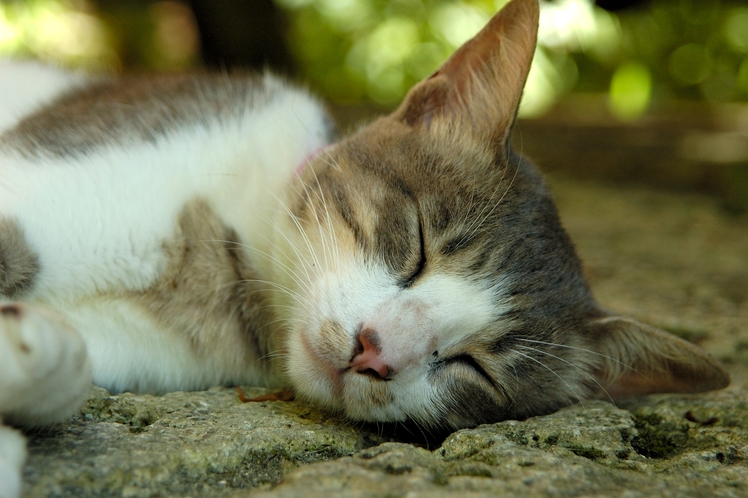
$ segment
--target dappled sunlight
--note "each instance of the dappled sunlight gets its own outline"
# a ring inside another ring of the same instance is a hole
[[[632,121],[644,114],[651,100],[652,84],[652,77],[650,71],[644,64],[637,62],[629,62],[619,66],[614,73],[611,82],[608,101],[610,109],[615,116],[625,121]]]
[[[737,7],[730,10],[725,26],[725,34],[728,41],[735,49],[744,52],[748,52],[748,7]]]
[[[150,55],[149,60],[151,66],[158,69],[169,69],[175,67],[185,67],[191,65],[196,58],[199,47],[199,38],[196,28],[196,22],[190,9],[182,3],[175,1],[160,1],[154,3],[149,7],[148,14],[154,25],[153,40],[154,51],[146,52]]]
[[[577,52],[587,53],[597,59],[607,60],[617,55],[621,43],[620,28],[616,17],[595,6],[588,0],[564,0],[554,3],[542,2],[541,8],[537,53],[528,80],[519,113],[520,117],[530,118],[542,115],[561,97],[576,86],[579,74],[575,59],[572,55]]]
[[[309,64],[307,71],[318,84],[329,91],[331,98],[341,103],[349,103],[364,93],[373,101],[384,106],[394,105],[415,82],[428,76],[458,47],[478,32],[506,1],[449,1],[423,2],[419,0],[398,0],[386,3],[367,0],[347,0],[333,4],[327,0],[277,0],[280,5],[299,15],[305,24],[317,24],[313,31],[297,24],[294,31],[296,44],[302,57],[310,52],[312,46],[330,46],[325,37],[337,38],[337,43],[349,47],[342,56],[345,69],[342,73],[328,54],[325,64]],[[564,0],[556,3],[541,2],[541,22],[538,49],[525,91],[520,113],[524,118],[541,115],[576,85],[579,72],[572,54],[579,52],[589,53],[598,60],[616,56],[621,40],[617,17],[595,6],[590,0]],[[362,92],[351,91],[350,85],[362,85]],[[348,78],[347,85],[340,85],[340,78]],[[335,90],[340,87],[349,87],[339,93]]]
[[[68,2],[38,0],[29,2],[15,2],[7,4],[0,4],[0,53],[9,54],[32,54],[37,57],[54,60],[64,63],[80,65],[107,65],[114,56],[109,44],[107,29],[103,22],[90,12],[89,5],[85,2],[78,2],[79,8],[75,9]]]
[[[494,9],[487,9],[485,5],[477,6],[471,5],[466,2],[454,2],[437,5],[429,16],[429,27],[432,34],[438,39],[444,41],[450,45],[452,49],[456,49],[473,36],[487,23]]]
[[[122,64],[118,52],[122,41],[110,18],[97,11],[94,2],[86,0],[34,0],[23,2],[0,3],[0,54],[49,60],[64,65],[99,70],[111,70],[117,68]],[[142,23],[149,28],[140,43],[145,49],[143,58],[148,66],[157,69],[169,69],[194,65],[199,45],[198,37],[191,11],[184,3],[172,1],[161,1],[150,4],[145,11],[137,10],[136,15],[142,16]]]
[[[344,72],[327,53],[326,64],[309,64],[307,70],[313,79],[328,90],[332,99],[342,103],[349,103],[364,93],[376,103],[387,106],[395,104],[415,82],[428,76],[459,46],[478,32],[506,1],[458,1],[424,2],[417,0],[401,0],[380,4],[369,0],[347,0],[333,3],[326,0],[278,0],[278,4],[294,12],[304,8],[299,17],[306,24],[316,24],[311,30],[297,23],[295,29],[295,41],[302,58],[314,50],[312,46],[330,46],[327,37],[336,38],[338,43],[349,47],[343,55]],[[541,115],[562,95],[574,87],[578,74],[575,62],[568,54],[575,51],[590,50],[603,55],[611,53],[618,42],[618,29],[614,16],[593,6],[588,0],[566,0],[556,4],[542,2],[542,19],[538,53],[530,75],[520,113],[524,116]],[[351,91],[350,86],[363,85],[363,92]],[[340,85],[341,78],[348,79],[347,85]],[[341,87],[349,87],[339,93],[334,90]]]
[[[657,103],[676,100],[700,100],[715,104],[748,101],[748,8],[738,2],[702,2],[695,0],[659,0],[612,13],[597,6],[593,0],[540,0],[541,8],[538,46],[519,112],[522,118],[540,117],[573,92],[597,97],[610,117],[630,123],[646,115]],[[368,101],[385,108],[395,106],[413,84],[431,74],[458,47],[476,33],[508,0],[273,0],[287,14],[288,38],[304,77],[314,89],[338,104],[348,105]],[[101,11],[94,0],[31,0],[0,3],[0,54],[53,60],[68,66],[116,70],[123,66],[168,70],[190,68],[199,64],[200,40],[194,16],[186,1],[166,0],[148,3],[122,2]]]
[[[714,103],[745,101],[748,93],[748,8],[729,3],[702,3],[691,0],[653,2],[646,7],[611,13],[596,6],[592,0],[541,1],[541,20],[536,57],[527,82],[520,113],[525,118],[541,116],[572,91],[599,95],[607,102],[611,117],[631,122],[645,115],[654,102],[671,99],[699,99]],[[305,65],[306,75],[333,100],[343,104],[355,103],[364,97],[386,107],[396,104],[414,83],[430,74],[462,43],[475,34],[506,1],[502,0],[394,0],[386,3],[369,0],[346,0],[333,9],[331,0],[275,0],[292,14],[292,41]],[[305,57],[312,52],[319,57]]]

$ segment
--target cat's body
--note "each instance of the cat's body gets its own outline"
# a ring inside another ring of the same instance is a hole
[[[78,408],[90,379],[108,389],[159,392],[236,384],[290,386],[299,396],[358,420],[413,420],[425,426],[454,428],[549,412],[580,399],[663,391],[692,392],[724,387],[728,377],[704,352],[653,328],[605,312],[593,302],[572,245],[560,225],[553,203],[535,167],[510,149],[508,138],[535,44],[538,8],[534,0],[514,0],[433,76],[416,86],[396,112],[332,145],[328,116],[312,98],[272,77],[176,76],[93,81],[37,66],[8,65],[0,75],[44,75],[50,85],[28,88],[29,98],[14,99],[0,88],[6,110],[22,104],[24,114],[0,119],[0,294],[8,302],[0,310],[0,416],[26,426],[63,420]],[[0,481],[22,457],[14,433],[0,427]]]
[[[164,391],[201,388],[222,383],[266,382],[266,370],[259,358],[269,352],[264,344],[258,351],[256,330],[272,320],[235,314],[274,313],[270,310],[251,309],[236,300],[263,303],[258,283],[245,280],[272,279],[266,260],[256,254],[270,254],[278,236],[273,227],[283,212],[286,185],[294,180],[296,166],[328,140],[326,116],[315,100],[272,77],[256,78],[187,75],[95,82],[58,100],[56,105],[28,117],[2,136],[2,193],[0,205],[4,233],[17,232],[35,261],[26,281],[6,284],[2,290],[6,296],[41,303],[65,314],[66,321],[84,336],[97,382],[113,390]],[[40,177],[31,173],[32,168],[45,171]]]

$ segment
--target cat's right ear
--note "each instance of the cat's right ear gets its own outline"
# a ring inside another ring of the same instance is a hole
[[[698,347],[664,331],[629,318],[618,316],[607,316],[592,320],[589,325],[590,337],[599,356],[595,373],[598,383],[605,391],[602,396],[620,398],[655,393],[694,393],[720,389],[729,385],[729,376],[712,356]]]
[[[413,127],[441,128],[448,133],[452,131],[466,132],[481,140],[505,140],[509,135],[530,67],[536,44],[539,12],[537,0],[512,0],[499,11],[477,35],[463,45],[430,77],[414,86],[393,116]]]

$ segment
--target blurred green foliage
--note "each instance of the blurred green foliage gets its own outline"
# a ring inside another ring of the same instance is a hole
[[[653,101],[672,99],[698,99],[716,103],[748,100],[748,9],[743,2],[708,0],[661,0],[613,14],[596,7],[591,0],[541,1],[541,25],[535,63],[529,79],[521,112],[526,116],[540,115],[559,98],[570,91],[607,93],[612,113],[624,120],[633,120],[645,113]],[[394,0],[387,2],[375,0],[275,0],[292,13],[291,41],[309,79],[335,101],[347,103],[367,98],[386,106],[397,102],[412,84],[431,73],[458,46],[477,31],[506,1],[500,0]]]
[[[369,0],[276,0],[279,4],[293,12],[290,36],[293,47],[303,63],[310,80],[335,100],[342,103],[353,102],[365,98],[387,105],[395,103],[413,83],[429,75],[454,49],[480,29],[497,8],[491,0],[475,2],[423,2],[419,0],[394,0],[388,3]]]
[[[592,0],[541,0],[541,23],[538,48],[520,112],[526,117],[541,115],[568,92],[606,93],[611,113],[623,120],[636,120],[657,102],[687,99],[717,103],[748,101],[748,7],[743,2],[724,0],[655,0],[613,14],[595,6]],[[507,0],[274,0],[288,14],[288,36],[304,77],[318,91],[342,105],[366,100],[387,108],[397,103],[411,85],[433,72],[460,44],[476,33]],[[0,53],[28,55],[95,68],[146,67],[161,70],[187,68],[199,63],[199,37],[194,18],[187,4],[177,0],[117,2],[117,8],[100,11],[95,0],[0,0]]]
[[[191,10],[184,3],[176,1],[160,1],[150,2],[145,0],[113,2],[113,9],[104,11],[98,9],[96,3],[86,0],[0,0],[0,56],[31,57],[52,61],[66,66],[81,67],[92,70],[118,70],[125,66],[144,67],[157,70],[171,70],[194,66],[198,60],[199,40]]]
[[[621,49],[617,57],[600,63],[605,67],[611,67],[624,59],[640,61],[648,67],[652,74],[654,98],[701,99],[716,103],[748,100],[748,9],[743,2],[733,2],[713,0],[670,0],[653,2],[651,8],[644,10],[621,12],[619,16],[621,28]],[[584,78],[580,78],[579,89],[585,89]],[[584,75],[596,71],[593,66]]]

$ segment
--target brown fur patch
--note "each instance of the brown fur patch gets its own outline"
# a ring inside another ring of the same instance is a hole
[[[142,306],[150,311],[157,321],[174,333],[186,337],[199,357],[213,355],[243,364],[260,362],[267,370],[271,361],[265,355],[281,350],[281,335],[274,314],[268,304],[268,288],[258,280],[264,280],[253,267],[234,231],[222,224],[208,204],[202,200],[194,200],[185,206],[179,217],[176,234],[163,245],[169,257],[169,263],[159,279],[152,287],[134,297]]]
[[[8,219],[0,219],[0,294],[12,298],[17,298],[32,288],[36,277],[40,269],[38,257],[28,246],[24,237],[22,228],[15,221]]]
[[[85,154],[93,149],[106,145],[141,142],[154,142],[161,136],[175,129],[236,116],[271,99],[278,85],[270,85],[260,76],[213,74],[164,74],[166,75],[132,76],[119,79],[104,79],[85,88],[68,93],[38,112],[31,114],[0,137],[0,143],[10,146],[29,158],[47,155],[67,157]]]

